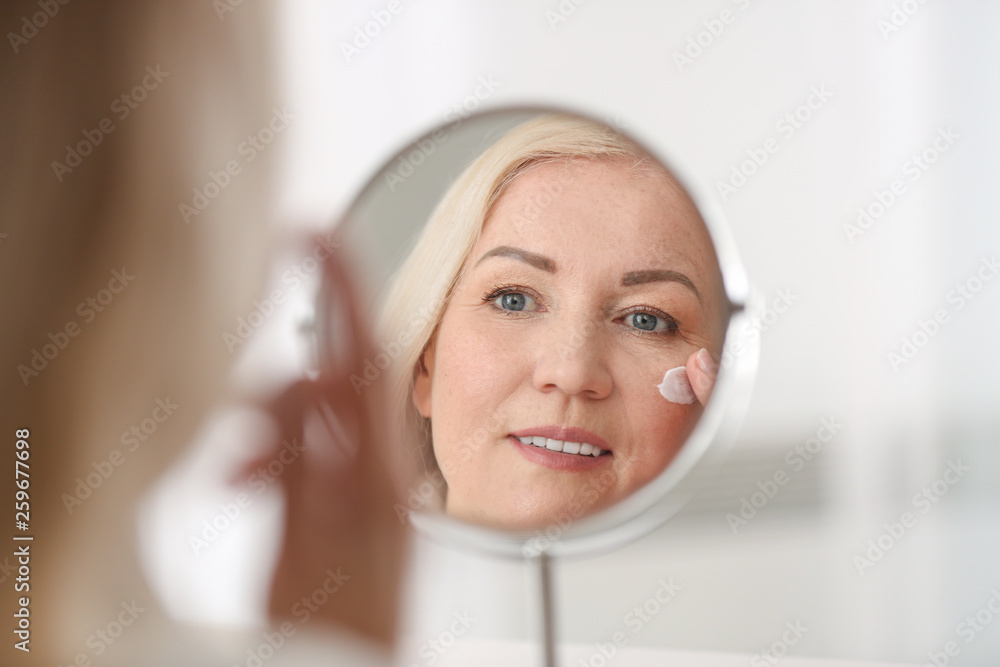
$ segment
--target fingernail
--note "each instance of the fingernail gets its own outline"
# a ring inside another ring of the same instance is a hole
[[[701,370],[707,374],[714,374],[717,369],[717,365],[705,348],[701,348],[697,353],[696,360]]]

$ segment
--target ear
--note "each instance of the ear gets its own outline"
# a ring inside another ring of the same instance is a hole
[[[432,379],[434,368],[436,341],[436,337],[425,348],[418,362],[415,372],[414,386],[412,394],[413,405],[422,417],[430,419],[431,415]]]

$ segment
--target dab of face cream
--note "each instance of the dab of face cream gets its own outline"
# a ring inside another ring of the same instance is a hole
[[[694,391],[687,376],[686,367],[681,366],[667,370],[662,381],[657,387],[662,397],[671,402],[682,404],[692,404],[696,399]]]

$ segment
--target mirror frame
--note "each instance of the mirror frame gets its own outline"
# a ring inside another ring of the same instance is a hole
[[[704,412],[678,454],[657,477],[613,505],[571,522],[568,526],[553,524],[545,529],[509,531],[481,526],[450,517],[442,512],[411,510],[408,517],[416,530],[434,542],[503,558],[525,559],[539,556],[560,557],[582,556],[613,550],[652,532],[680,510],[695,493],[681,484],[696,469],[716,465],[729,451],[748,408],[759,359],[761,337],[740,335],[761,311],[761,300],[751,287],[732,235],[720,207],[661,146],[641,133],[619,129],[590,114],[565,107],[524,105],[509,105],[475,112],[455,123],[438,124],[392,153],[363,185],[335,226],[359,224],[356,213],[360,202],[377,185],[396,160],[435,133],[462,123],[481,122],[491,117],[536,113],[567,113],[609,127],[639,145],[668,170],[689,195],[703,219],[715,249],[731,314],[724,340],[720,370],[713,392]],[[317,297],[315,329],[318,359],[330,354],[331,296],[321,289]]]

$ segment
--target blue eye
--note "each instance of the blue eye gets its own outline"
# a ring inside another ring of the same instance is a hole
[[[536,310],[537,304],[534,299],[525,294],[517,292],[508,292],[498,297],[494,301],[498,306],[504,310],[517,312],[522,311],[531,311]]]
[[[510,315],[544,310],[534,297],[530,296],[532,289],[519,285],[511,284],[497,287],[483,295],[483,303],[486,304],[506,315]]]
[[[674,319],[666,315],[662,316],[658,316],[648,312],[637,312],[631,314],[626,317],[626,322],[633,328],[646,332],[672,333],[678,329],[678,324]]]

